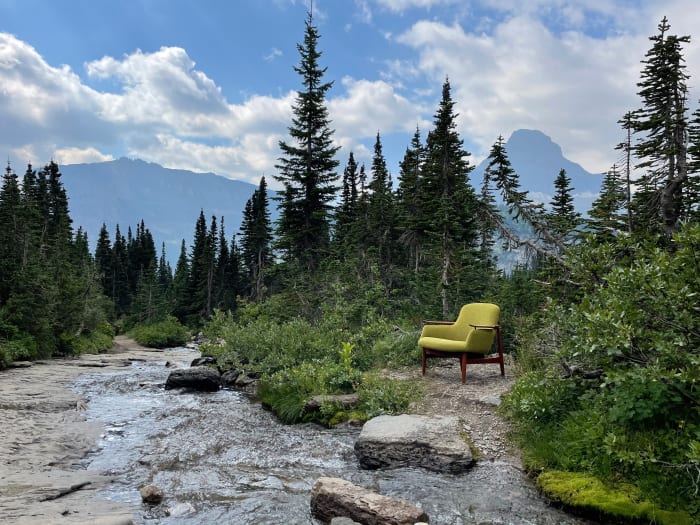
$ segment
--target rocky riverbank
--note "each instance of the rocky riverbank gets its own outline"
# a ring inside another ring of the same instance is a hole
[[[100,421],[86,421],[85,414],[88,400],[69,390],[68,385],[84,372],[121,369],[136,361],[163,360],[163,353],[142,347],[126,337],[116,337],[114,346],[109,353],[66,359],[55,359],[17,365],[0,373],[0,443],[4,443],[0,450],[0,522],[7,524],[79,524],[114,525],[131,523],[131,509],[97,497],[96,493],[111,482],[110,477],[80,467],[80,462],[96,445],[103,431]]]

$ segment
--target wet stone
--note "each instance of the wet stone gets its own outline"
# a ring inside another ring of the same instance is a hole
[[[399,416],[381,416],[371,419],[364,425],[360,435],[354,446],[355,453],[362,468],[369,469],[379,469],[406,467],[419,467],[438,472],[461,472],[471,468],[474,462],[471,450],[463,435],[462,425],[457,417],[452,416],[434,417],[404,414]]]

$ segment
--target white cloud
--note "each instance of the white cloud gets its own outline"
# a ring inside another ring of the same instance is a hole
[[[365,137],[375,137],[378,130],[383,135],[396,131],[411,132],[415,129],[416,123],[424,123],[422,116],[427,108],[418,105],[396,92],[392,85],[384,81],[357,80],[350,77],[344,77],[341,82],[346,91],[345,95],[334,98],[328,101],[329,112],[339,141],[346,137],[360,138]]]
[[[402,12],[410,8],[429,8],[440,5],[458,4],[462,2],[462,0],[376,0],[381,6],[394,12]]]
[[[277,48],[273,47],[269,53],[262,58],[267,62],[271,62],[277,58],[283,56],[283,55],[282,51]]]
[[[469,34],[459,25],[448,26],[437,22],[420,21],[400,36],[398,41],[418,51],[417,67],[436,84],[449,77],[459,116],[460,133],[477,144],[476,158],[483,157],[500,133],[507,137],[515,129],[524,128],[540,129],[557,140],[568,157],[593,171],[605,171],[616,157],[613,147],[620,141],[620,132],[616,122],[625,112],[638,106],[636,92],[641,60],[648,46],[647,35],[618,35],[605,38],[596,38],[572,31],[556,35],[534,17],[524,15],[513,17],[495,26],[491,34]]]
[[[52,157],[59,165],[68,164],[75,164],[110,161],[114,159],[113,155],[103,153],[92,147],[88,148],[65,147],[57,149]]]

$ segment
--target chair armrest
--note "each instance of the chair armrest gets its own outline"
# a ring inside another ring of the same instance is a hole
[[[425,325],[453,325],[455,321],[438,321],[424,320],[423,323]]]
[[[501,327],[498,325],[479,325],[472,324],[468,325],[471,326],[476,329],[479,330],[493,330],[495,329],[497,330]]]

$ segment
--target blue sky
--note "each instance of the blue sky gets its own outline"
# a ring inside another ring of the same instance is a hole
[[[301,81],[292,68],[299,60],[296,44],[302,40],[308,0],[0,0],[0,149],[20,173],[28,161],[40,166],[52,158],[63,164],[98,161],[127,156],[194,171],[208,171],[250,182],[274,175],[279,140],[287,140],[293,99]],[[540,129],[562,146],[566,156],[594,172],[606,171],[619,156],[613,149],[623,136],[616,122],[625,112],[639,106],[636,87],[643,58],[662,15],[668,15],[673,33],[694,36],[685,50],[692,106],[700,96],[700,33],[700,10],[694,0],[316,0],[313,7],[327,79],[335,82],[327,100],[342,168],[350,151],[369,165],[376,132],[381,134],[390,172],[398,176],[398,164],[417,125],[424,135],[429,130],[445,77],[449,77],[459,116],[457,125],[474,164],[484,158],[496,138],[521,128]]]

